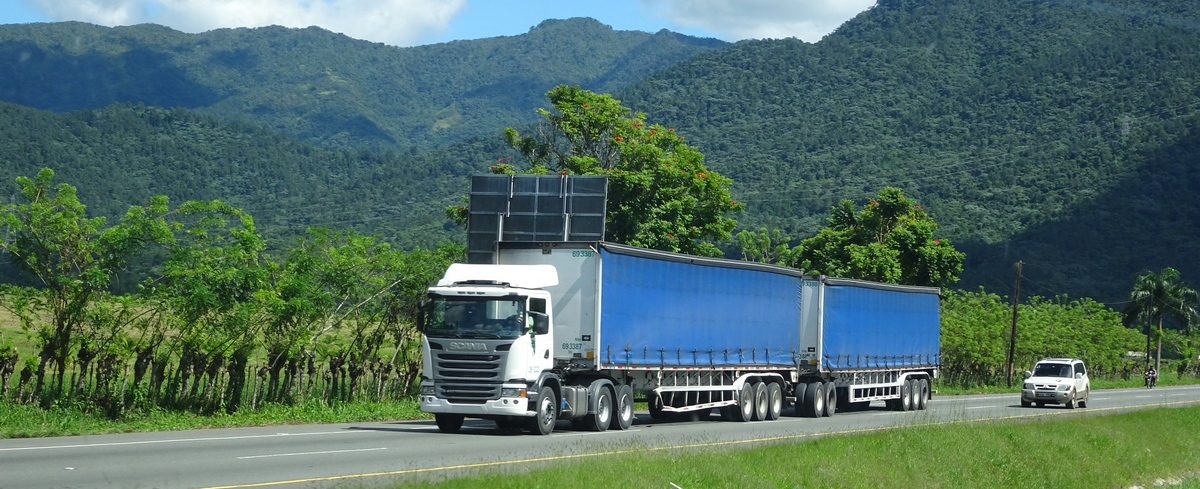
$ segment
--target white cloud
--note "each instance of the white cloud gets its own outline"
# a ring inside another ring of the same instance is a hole
[[[726,40],[758,39],[795,37],[808,42],[816,42],[846,21],[875,4],[875,0],[639,0],[658,15],[680,25],[703,29],[716,33]]]
[[[127,25],[146,21],[146,12],[139,0],[30,0],[31,5],[51,19],[60,20],[75,20],[110,26],[117,25]]]
[[[111,26],[151,22],[193,33],[228,27],[255,27],[273,25],[302,28],[314,25],[352,37],[399,46],[410,46],[418,43],[432,34],[446,29],[451,19],[465,6],[466,0],[33,0],[35,6],[55,20],[76,20]]]

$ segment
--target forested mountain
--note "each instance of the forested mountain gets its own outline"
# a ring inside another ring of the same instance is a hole
[[[57,112],[101,108],[115,102],[186,108],[225,118],[243,119],[327,146],[398,150],[427,149],[532,121],[546,91],[558,84],[568,83],[603,92],[612,91],[699,53],[723,47],[728,43],[663,32],[616,31],[592,19],[548,20],[522,35],[403,48],[351,39],[319,28],[293,29],[278,27],[222,29],[190,35],[153,24],[111,28],[76,22],[0,25],[0,100]]]
[[[864,199],[886,185],[899,186],[922,203],[968,256],[961,286],[987,285],[990,290],[1011,291],[1016,260],[1026,261],[1025,276],[1039,286],[1025,293],[1085,295],[1108,301],[1121,300],[1137,271],[1171,265],[1200,281],[1195,225],[1200,221],[1200,195],[1186,190],[1199,181],[1196,133],[1200,119],[1200,3],[1183,1],[883,0],[816,44],[787,40],[746,42],[684,62],[620,93],[623,102],[675,127],[704,152],[710,165],[735,179],[735,194],[749,205],[741,224],[784,228],[793,238],[813,235],[839,198]]]
[[[14,76],[0,79],[0,98],[20,105],[0,106],[0,182],[47,165],[80,189],[84,201],[112,214],[159,192],[177,200],[220,197],[246,208],[281,237],[308,223],[353,228],[405,246],[459,235],[442,220],[441,209],[466,192],[465,176],[510,153],[500,143],[500,128],[530,124],[550,85],[565,82],[616,95],[625,104],[675,129],[706,154],[709,166],[735,179],[734,198],[748,204],[741,228],[780,227],[797,240],[814,234],[839,198],[861,200],[888,185],[901,187],[942,224],[941,233],[968,254],[960,287],[1009,293],[1016,260],[1025,261],[1023,295],[1090,297],[1115,304],[1127,293],[1136,271],[1175,266],[1187,281],[1200,282],[1200,247],[1195,238],[1200,216],[1200,135],[1200,3],[1182,0],[922,0],[883,0],[816,44],[790,39],[725,43],[671,34],[616,32],[592,20],[547,21],[525,35],[400,49],[353,40],[318,29],[235,29],[190,35],[151,25],[110,29],[74,23],[0,26],[0,68]]]
[[[464,163],[466,156],[445,151],[427,152],[417,156],[318,147],[248,123],[225,120],[177,108],[114,105],[101,109],[59,114],[0,102],[0,159],[5,181],[0,190],[0,202],[17,202],[18,188],[12,181],[17,176],[34,176],[43,166],[56,170],[56,181],[74,185],[90,214],[116,218],[133,205],[144,205],[151,195],[166,195],[176,204],[189,200],[222,199],[249,212],[275,249],[285,247],[308,226],[321,226],[378,235],[397,246],[431,245],[452,238],[453,227],[444,226],[444,207],[458,201],[472,167]],[[472,152],[489,150],[471,147]]]

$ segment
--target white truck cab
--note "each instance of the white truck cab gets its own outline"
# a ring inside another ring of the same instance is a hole
[[[422,307],[423,339],[423,370],[420,401],[422,411],[433,413],[442,431],[457,431],[465,416],[493,419],[500,425],[521,426],[521,420],[530,418],[533,410],[530,402],[537,394],[541,376],[551,369],[553,337],[550,314],[550,295],[544,288],[558,284],[557,274],[553,266],[516,266],[453,264],[436,286],[428,289],[428,299]]]

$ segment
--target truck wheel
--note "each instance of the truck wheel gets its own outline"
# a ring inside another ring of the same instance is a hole
[[[799,417],[804,415],[804,401],[807,384],[801,382],[793,385],[795,399],[792,408],[791,416]]]
[[[754,415],[755,409],[754,396],[755,398],[755,389],[753,384],[747,382],[743,384],[740,392],[736,411],[734,412],[735,420],[741,422],[747,422],[752,420]]]
[[[826,382],[824,386],[826,394],[825,408],[823,414],[824,417],[830,417],[836,412],[838,403],[837,389],[832,382]]]
[[[812,382],[806,387],[804,399],[804,416],[811,417],[824,417],[826,396],[824,390],[825,386],[823,382]]]
[[[754,402],[753,421],[763,421],[767,419],[768,409],[768,387],[766,382],[759,382],[754,385]]]
[[[544,386],[540,391],[537,402],[536,413],[534,417],[530,419],[530,431],[535,434],[546,435],[551,434],[557,421],[557,414],[558,400],[554,393],[553,389],[548,386]]]
[[[926,410],[929,399],[930,389],[929,379],[923,378],[918,380],[918,410]]]
[[[597,392],[595,408],[595,413],[586,416],[585,421],[588,430],[601,432],[608,429],[613,417],[613,400],[611,392],[607,386],[600,386]]]
[[[609,426],[610,429],[625,430],[629,429],[632,425],[634,417],[633,409],[634,403],[634,397],[632,388],[628,385],[622,385],[617,388],[617,393],[614,401],[615,411]]]
[[[910,381],[906,381],[902,382],[900,388],[900,398],[897,404],[899,411],[911,411],[911,403],[912,397],[911,390],[912,390]]]
[[[909,404],[909,410],[915,411],[919,409],[919,382],[915,379],[909,380],[910,394],[911,398]]]
[[[783,401],[782,389],[779,384],[775,382],[770,382],[767,388],[767,420],[775,420],[779,419],[783,410]]]
[[[457,433],[460,429],[464,420],[464,415],[448,414],[435,414],[435,421],[440,431],[444,433]]]

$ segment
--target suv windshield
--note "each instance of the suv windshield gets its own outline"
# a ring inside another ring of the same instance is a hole
[[[1033,374],[1034,377],[1051,377],[1072,378],[1072,373],[1071,367],[1069,364],[1059,363],[1040,363],[1035,366]]]
[[[523,300],[512,297],[497,298],[479,297],[443,297],[433,296],[426,311],[424,329],[427,336],[449,338],[516,338],[524,332],[523,326],[525,314]]]

